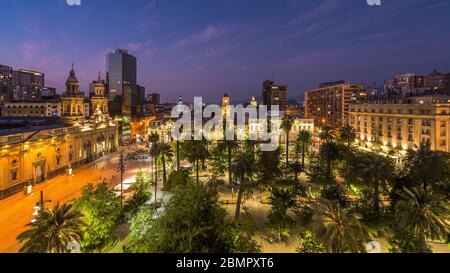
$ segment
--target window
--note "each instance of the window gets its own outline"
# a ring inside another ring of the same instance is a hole
[[[16,181],[17,179],[17,177],[18,169],[12,169],[10,172],[10,180],[12,181]]]

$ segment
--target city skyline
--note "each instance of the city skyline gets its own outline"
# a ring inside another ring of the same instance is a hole
[[[213,101],[226,91],[235,100],[247,100],[261,92],[261,82],[273,76],[275,81],[289,85],[289,97],[297,97],[320,82],[343,79],[353,82],[382,85],[384,81],[392,76],[403,72],[428,73],[435,69],[445,72],[449,70],[450,53],[444,49],[450,45],[450,38],[438,34],[450,30],[450,22],[444,19],[450,8],[450,3],[439,0],[426,1],[422,0],[382,2],[382,6],[368,6],[366,1],[328,0],[314,2],[308,1],[229,1],[211,4],[198,1],[168,3],[157,1],[131,1],[124,11],[122,3],[102,1],[83,1],[81,6],[68,6],[64,0],[31,2],[4,1],[0,4],[1,10],[10,10],[5,19],[15,25],[14,31],[8,29],[7,25],[0,26],[1,31],[8,38],[0,46],[0,63],[18,68],[41,71],[45,73],[48,86],[57,87],[58,94],[62,92],[67,72],[73,62],[81,83],[81,89],[86,92],[91,81],[95,79],[99,70],[104,74],[106,70],[106,55],[118,48],[128,49],[138,59],[138,82],[145,86],[148,92],[159,91],[164,101],[175,101],[181,95],[187,97],[200,96]],[[126,22],[118,18],[132,14],[133,19]]]

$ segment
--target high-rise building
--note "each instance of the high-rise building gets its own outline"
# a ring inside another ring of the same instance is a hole
[[[427,89],[436,92],[443,92],[450,91],[450,81],[449,74],[446,75],[441,73],[436,70],[433,70],[432,72],[424,77],[424,84]]]
[[[39,72],[35,71],[21,69],[19,70],[13,70],[13,100],[39,100],[41,95],[41,89],[45,87],[45,77],[44,73]]]
[[[109,91],[108,93],[110,101],[112,101],[118,96],[123,98],[122,101],[129,101],[134,113],[136,109],[137,101],[136,95],[137,91],[137,62],[134,56],[129,54],[127,50],[122,49],[118,49],[114,52],[107,54],[107,67]],[[131,96],[128,98],[124,97],[126,96]]]
[[[147,97],[148,103],[155,104],[157,105],[161,103],[160,100],[160,94],[155,92],[154,92],[150,94],[149,93]]]
[[[13,76],[13,68],[8,66],[2,65],[0,65],[0,106],[2,105],[4,101],[7,101],[11,99],[12,92]]]
[[[137,84],[136,101],[136,112],[138,115],[142,115],[145,103],[145,94],[146,90],[144,86],[138,85]]]
[[[279,110],[283,112],[286,110],[287,92],[287,85],[277,84],[270,80],[267,80],[263,82],[263,89],[262,93],[263,97],[263,105],[267,105],[269,110],[271,109],[271,106],[277,105],[279,106]]]
[[[327,125],[337,128],[341,127],[347,124],[349,107],[350,103],[364,100],[367,98],[366,87],[362,84],[354,84],[343,81],[337,81],[339,82],[326,83],[320,84],[318,89],[309,90],[305,92],[305,116],[308,118],[314,118],[316,124],[320,126]]]
[[[417,75],[413,73],[405,73],[394,76],[390,79],[385,81],[384,88],[384,97],[388,98],[399,97],[406,97],[420,95],[424,93],[426,89],[425,86],[425,81],[424,76]]]

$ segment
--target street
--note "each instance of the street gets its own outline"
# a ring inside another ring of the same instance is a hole
[[[73,176],[61,175],[33,187],[33,194],[26,196],[20,192],[0,201],[0,224],[2,228],[0,231],[0,253],[15,253],[21,248],[15,238],[26,229],[25,225],[31,221],[35,205],[39,200],[39,194],[42,189],[45,200],[52,200],[44,205],[50,209],[59,202],[64,203],[80,196],[81,190],[84,186],[90,183],[99,184],[104,177],[112,188],[120,183],[119,178],[120,175],[116,172],[119,153],[117,152],[101,158],[96,161],[83,166],[77,169],[74,169]],[[129,161],[124,177],[125,179],[134,177],[140,168],[146,171],[150,171],[148,162],[134,161]],[[115,176],[114,180],[111,179]]]

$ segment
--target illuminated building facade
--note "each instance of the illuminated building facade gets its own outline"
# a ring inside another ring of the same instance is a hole
[[[29,105],[23,102],[13,102],[14,106],[23,105],[20,109],[33,112],[33,117],[26,117],[25,112],[21,112],[22,117],[0,117],[0,197],[3,198],[21,190],[26,183],[38,183],[105,155],[117,149],[118,145],[118,128],[111,120],[108,114],[108,98],[106,97],[104,84],[100,76],[95,83],[95,91],[90,100],[86,99],[79,89],[80,86],[73,67],[66,82],[66,90],[61,97],[61,101],[57,101],[53,103],[45,102],[44,107],[37,107],[40,102],[33,102]],[[56,106],[57,115],[48,115],[48,105]],[[93,109],[91,117],[89,113],[89,108]],[[36,114],[35,109],[42,112]]]
[[[338,128],[344,126],[348,121],[349,104],[359,101],[363,101],[367,98],[366,87],[362,84],[354,84],[341,81],[321,84],[318,89],[309,90],[305,92],[305,117],[310,118],[314,118],[316,125],[321,126],[328,125],[334,128]]]
[[[85,103],[85,99],[84,95],[80,91],[80,84],[76,76],[76,74],[72,66],[69,76],[66,82],[66,91],[62,94],[61,98],[62,108],[62,116],[68,119],[75,120],[79,119],[83,119],[90,112],[86,110]]]
[[[4,105],[1,116],[8,117],[61,117],[62,113],[62,103],[57,100],[55,101],[28,101],[10,102],[6,102]]]
[[[100,72],[96,81],[95,81],[91,84],[92,90],[90,98],[91,107],[90,105],[91,112],[91,115],[106,114],[108,114],[108,102],[109,100],[106,94],[105,82],[101,77]]]
[[[2,106],[4,102],[10,100],[11,98],[12,89],[13,81],[13,68],[9,66],[1,65],[0,66],[0,107]]]
[[[270,110],[272,105],[278,105],[281,112],[283,112],[286,110],[287,92],[287,85],[277,84],[270,80],[268,80],[263,82],[263,89],[262,93],[263,97],[263,105],[267,105],[269,110]]]
[[[65,173],[69,169],[79,166],[116,150],[118,146],[117,128],[113,123],[98,124],[93,121],[73,124],[64,119],[50,118],[40,118],[32,120],[25,118],[12,120],[4,118],[0,120],[0,198],[4,198],[14,193],[21,191],[27,182],[40,183],[54,176]],[[27,126],[31,121],[35,126],[31,127]]]
[[[429,141],[433,150],[450,152],[450,97],[442,96],[430,96],[395,100],[379,101],[362,104],[352,104],[350,107],[350,116],[349,123],[357,132],[358,140],[366,146],[374,146],[384,150],[394,149],[403,150],[414,149],[420,146],[421,141]]]

